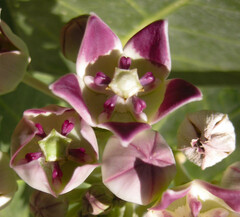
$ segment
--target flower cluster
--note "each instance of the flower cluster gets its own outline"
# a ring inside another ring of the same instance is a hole
[[[49,86],[53,94],[67,102],[72,108],[50,105],[37,109],[26,110],[12,135],[10,169],[2,172],[0,160],[0,172],[9,174],[12,168],[30,187],[38,190],[33,193],[30,200],[31,213],[36,216],[43,213],[47,216],[54,216],[53,212],[63,216],[67,213],[68,204],[74,201],[81,207],[78,215],[82,216],[105,214],[124,205],[123,200],[140,205],[148,205],[149,210],[145,209],[145,216],[175,217],[188,216],[197,217],[240,216],[240,208],[238,200],[240,200],[239,181],[239,168],[233,167],[237,173],[227,171],[221,187],[200,180],[196,180],[169,189],[179,167],[176,163],[173,151],[159,132],[153,130],[151,126],[167,115],[185,104],[202,98],[201,91],[193,85],[181,79],[167,79],[171,69],[171,62],[168,35],[168,23],[164,20],[155,21],[137,33],[122,47],[120,40],[98,16],[93,14],[72,19],[63,29],[61,37],[63,53],[65,57],[76,63],[76,74],[66,74]],[[235,150],[235,138],[234,127],[225,114],[207,111],[201,111],[186,116],[178,131],[178,151],[182,151],[190,161],[204,169],[219,162]],[[4,67],[0,67],[0,76],[7,74],[5,68],[9,73],[9,80],[1,80],[0,93],[4,93],[14,88],[21,79],[28,63],[28,51],[1,20],[0,27],[1,52],[0,57]],[[105,145],[99,149],[98,143],[101,139],[94,134],[97,127],[112,132]],[[22,63],[18,71],[21,75],[15,74],[6,66],[16,60]],[[9,183],[9,190],[5,195],[12,195],[16,190],[16,182]],[[0,190],[8,184],[1,180]],[[80,193],[77,200],[74,195],[74,189]],[[79,188],[85,181],[88,186],[84,189]],[[236,177],[236,182],[231,183],[232,177]]]

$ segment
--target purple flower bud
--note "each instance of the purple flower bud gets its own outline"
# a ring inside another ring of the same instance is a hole
[[[24,112],[24,116],[17,126],[12,137],[12,156],[10,165],[25,182],[34,188],[53,195],[56,196],[70,191],[82,183],[97,166],[98,152],[98,148],[96,138],[93,129],[83,121],[73,109],[61,107],[55,105],[51,105],[40,109],[31,109]],[[40,136],[44,134],[46,136]]]
[[[134,112],[137,114],[141,114],[146,107],[146,104],[144,100],[143,102],[143,100],[139,98],[134,96],[133,98],[132,96],[132,100],[134,108]]]
[[[71,20],[66,24],[64,26],[61,31],[61,49],[64,56],[69,60],[76,62],[78,53],[85,30],[89,15],[81,15],[81,16],[74,18]]]
[[[235,135],[234,128],[227,115],[225,114],[209,111],[200,111],[194,113],[188,114],[180,126],[178,132],[178,147],[187,157],[191,161],[202,168],[203,170],[208,167],[212,166],[220,161],[225,158],[235,150]]]
[[[7,25],[7,24],[3,22],[0,17],[0,60],[1,64],[0,71],[0,95],[3,94],[7,93],[14,90],[21,81],[22,80],[25,73],[28,65],[30,61],[28,50],[24,42],[16,35],[15,35]]]
[[[145,86],[150,84],[154,83],[155,79],[155,78],[152,72],[147,72],[145,75],[140,78],[141,85]]]

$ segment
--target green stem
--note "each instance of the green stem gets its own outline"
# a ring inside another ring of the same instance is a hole
[[[26,73],[22,81],[22,82],[31,87],[53,98],[58,99],[60,99],[52,93],[47,84],[44,83],[36,78],[34,78],[31,74],[27,73]]]
[[[176,168],[177,172],[175,178],[174,177],[174,182],[175,186],[182,185],[186,183],[191,181],[190,175],[188,173],[183,164],[186,159],[186,157],[180,152],[176,152],[174,153],[176,164]]]

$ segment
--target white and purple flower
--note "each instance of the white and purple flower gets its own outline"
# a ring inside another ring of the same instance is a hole
[[[135,134],[142,130],[150,128],[150,125],[157,122],[170,112],[183,105],[192,101],[201,99],[201,92],[193,85],[181,79],[174,79],[166,80],[169,74],[171,67],[170,51],[169,47],[167,30],[168,26],[167,22],[163,20],[156,21],[146,27],[140,31],[129,40],[123,48],[119,39],[103,21],[95,15],[91,15],[88,20],[76,63],[77,67],[77,74],[68,74],[61,78],[50,86],[53,93],[67,101],[80,115],[89,125],[109,129],[122,138],[122,140],[127,142],[131,140]]]
[[[98,148],[96,138],[93,129],[83,120],[79,116],[73,109],[61,107],[54,105],[50,105],[40,109],[30,109],[25,111],[23,117],[17,126],[12,137],[12,144],[11,148],[12,154],[10,165],[23,180],[32,187],[41,191],[57,196],[66,193],[70,191],[82,183],[98,165],[97,163],[98,157]]]
[[[160,201],[155,204],[147,213],[146,217],[240,217],[240,191],[227,189],[216,186],[201,180],[195,180],[182,186],[179,186],[174,189],[169,189],[165,192],[163,194]]]

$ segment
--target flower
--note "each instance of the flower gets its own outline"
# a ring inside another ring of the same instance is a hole
[[[217,112],[203,110],[189,114],[186,117],[180,126],[178,132],[178,147],[187,157],[191,161],[202,168],[203,170],[208,167],[212,166],[228,156],[235,150],[235,135],[234,128],[232,124],[227,115]]]
[[[127,43],[123,49],[120,40],[100,18],[93,14],[88,19],[84,35],[78,55],[76,65],[77,75],[73,74],[67,74],[52,84],[50,88],[54,94],[66,100],[80,115],[89,125],[108,129],[112,131],[124,141],[128,142],[133,138],[135,134],[142,130],[150,128],[149,124],[154,124],[170,112],[188,102],[201,99],[201,93],[196,87],[181,79],[174,79],[166,80],[171,67],[171,62],[167,31],[168,26],[166,21],[162,20],[154,22],[143,29],[131,38]]]
[[[1,175],[0,182],[0,209],[4,208],[11,200],[16,192],[18,187],[17,185],[16,176],[14,172],[9,166],[9,159],[8,154],[0,151],[0,177]]]
[[[223,174],[223,176],[221,182],[221,186],[225,187],[226,188],[232,189],[236,189],[240,190],[240,161],[238,161],[228,166],[228,167]]]
[[[17,126],[12,136],[11,146],[12,156],[10,165],[24,181],[32,187],[41,191],[52,194],[54,196],[68,192],[82,183],[97,166],[98,152],[98,148],[96,138],[93,129],[82,120],[76,112],[72,109],[61,107],[54,105],[50,105],[40,109],[30,109],[25,111],[23,117]]]
[[[43,216],[50,217],[54,217],[56,216],[61,217],[65,217],[67,213],[68,209],[68,205],[67,201],[60,198],[56,198],[51,195],[45,193],[40,191],[34,191],[31,196],[30,199],[30,210],[34,217]]]
[[[26,69],[30,61],[28,50],[25,44],[18,36],[14,34],[5,22],[3,22],[0,18],[0,66],[1,64],[0,71],[0,95],[5,94],[9,92],[14,90],[21,81],[26,71]],[[0,8],[0,12],[1,14],[1,10]]]
[[[169,189],[163,193],[161,200],[154,205],[150,210],[146,216],[149,217],[240,217],[240,206],[239,202],[240,196],[240,190],[232,190],[221,188],[201,180],[195,180],[182,186],[177,187],[174,189]]]
[[[172,151],[163,138],[158,132],[149,129],[136,134],[127,147],[123,147],[121,139],[115,136],[111,137],[105,147],[102,159],[102,171],[103,183],[118,197],[126,201],[144,205],[148,204],[158,197],[168,186],[174,177],[176,170],[174,157]]]

